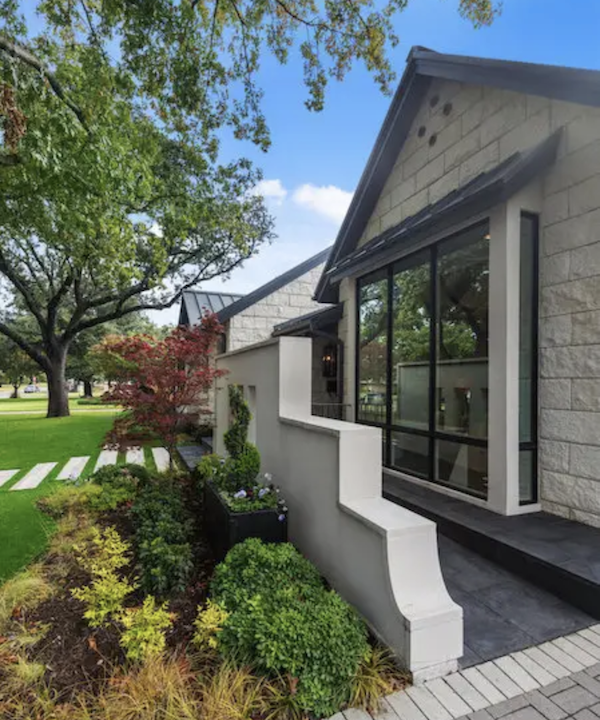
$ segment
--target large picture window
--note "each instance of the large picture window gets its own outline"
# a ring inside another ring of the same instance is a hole
[[[482,223],[358,281],[358,386],[357,421],[379,425],[384,429],[385,465],[483,498],[487,497],[488,359],[489,309],[489,232],[487,223]]]

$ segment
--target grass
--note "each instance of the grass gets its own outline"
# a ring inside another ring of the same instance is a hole
[[[48,398],[44,392],[39,394],[23,395],[16,399],[10,398],[0,398],[0,413],[27,412],[47,412]],[[106,412],[111,409],[110,406],[98,405],[81,405],[80,407],[78,402],[81,398],[80,394],[76,392],[69,394],[70,408],[72,412],[84,411],[89,412]]]
[[[114,413],[83,413],[65,418],[48,419],[37,415],[0,415],[0,470],[18,468],[22,471],[0,489],[0,583],[25,566],[45,550],[55,525],[35,507],[35,501],[58,485],[52,482],[64,464],[73,455],[91,455],[84,474],[89,474],[99,453],[102,440],[111,426]],[[35,489],[10,492],[9,488],[33,466],[42,462],[57,462],[57,466],[43,483]]]

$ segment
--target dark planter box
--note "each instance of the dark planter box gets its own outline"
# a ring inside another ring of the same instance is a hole
[[[235,513],[231,511],[219,494],[216,488],[210,482],[206,482],[204,494],[204,523],[208,539],[216,558],[221,561],[230,549],[236,544],[250,537],[256,537],[268,543],[287,541],[287,517],[283,522],[278,519],[280,513],[276,510],[263,510],[241,513]]]

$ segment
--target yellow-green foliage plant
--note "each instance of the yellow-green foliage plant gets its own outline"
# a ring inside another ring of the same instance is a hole
[[[86,605],[84,617],[92,627],[106,626],[113,617],[121,615],[125,599],[136,587],[126,579],[119,577],[116,571],[126,566],[129,562],[129,544],[123,541],[115,529],[110,527],[101,532],[95,527],[90,545],[76,548],[79,564],[93,576],[90,585],[72,590],[72,595]]]
[[[218,636],[222,629],[229,615],[229,613],[219,604],[209,599],[205,608],[198,607],[198,615],[194,623],[196,629],[193,638],[194,644],[201,650],[216,650],[218,646]]]
[[[199,720],[201,713],[194,685],[194,676],[187,661],[183,658],[157,656],[131,670],[113,676],[98,694],[89,700],[89,704],[92,708],[89,718],[95,720]],[[223,720],[217,715],[210,720]]]
[[[102,488],[96,485],[89,483],[79,487],[71,486],[63,486],[59,488],[54,492],[38,500],[38,506],[47,514],[56,519],[75,513],[80,513],[88,510],[91,501],[102,494]]]
[[[53,588],[43,576],[40,566],[33,566],[9,580],[0,587],[0,635],[5,630],[6,626],[13,616],[15,610],[31,610],[52,595]]]
[[[200,700],[201,712],[198,720],[250,720],[257,716],[262,716],[265,707],[265,684],[264,679],[256,677],[248,668],[242,668],[226,663],[219,665],[215,673],[207,677],[202,677],[200,681]]]
[[[132,661],[142,663],[158,656],[163,652],[166,644],[165,632],[172,624],[174,617],[167,609],[167,602],[157,607],[153,596],[147,596],[141,607],[125,610],[120,619],[125,629],[120,640],[120,644],[125,650],[127,658]]]
[[[72,514],[61,518],[58,522],[56,531],[51,539],[49,548],[48,555],[54,558],[58,556],[62,557],[66,560],[73,559],[81,552],[81,548],[90,544],[95,534],[96,529],[92,517],[84,512],[80,514]]]

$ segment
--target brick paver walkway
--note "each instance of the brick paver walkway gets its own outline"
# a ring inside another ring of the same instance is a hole
[[[600,624],[567,636],[490,661],[391,695],[384,699],[381,712],[372,714],[356,709],[346,710],[335,715],[331,720],[568,720],[600,720]]]

